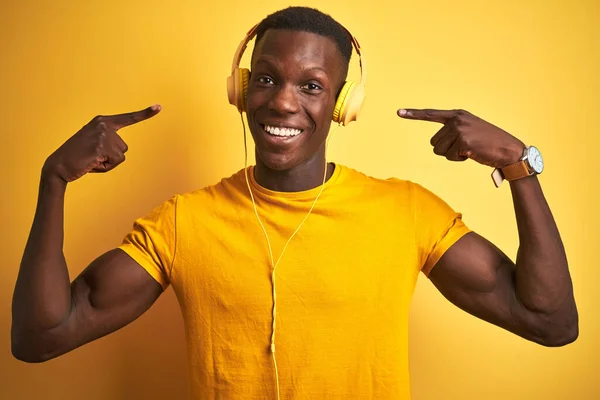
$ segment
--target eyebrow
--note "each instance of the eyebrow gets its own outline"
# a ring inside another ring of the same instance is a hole
[[[261,63],[264,63],[272,67],[277,67],[276,63],[272,62],[269,58],[271,57],[266,57],[261,55],[255,62],[255,66]],[[304,72],[312,71],[314,70],[319,71],[323,73],[328,77],[329,77],[327,71],[323,68],[317,65],[314,65],[304,69]]]

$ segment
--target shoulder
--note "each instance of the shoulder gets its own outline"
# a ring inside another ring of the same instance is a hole
[[[176,195],[178,203],[181,205],[191,205],[195,204],[215,202],[215,201],[222,202],[230,200],[237,200],[244,192],[246,187],[244,169],[242,169],[227,177],[225,177],[216,183],[210,184],[198,189]]]
[[[244,171],[243,169],[227,177],[223,178],[218,182],[207,185],[201,188],[186,192],[176,193],[154,206],[148,216],[156,218],[159,217],[164,218],[170,215],[178,214],[183,211],[192,211],[197,212],[214,203],[224,203],[228,201],[235,201],[242,197],[245,183]]]
[[[353,192],[353,194],[363,193],[376,199],[382,200],[389,198],[404,204],[409,204],[413,207],[419,209],[428,210],[448,207],[445,201],[437,194],[432,190],[424,185],[411,180],[394,176],[380,177],[376,177],[346,166],[340,164],[341,172],[341,177],[340,181],[346,189]]]
[[[337,164],[341,171],[340,174],[340,182],[347,186],[367,186],[371,188],[378,188],[392,190],[408,190],[408,186],[412,183],[410,181],[394,177],[376,177],[347,166],[341,164]]]
[[[381,196],[385,195],[394,196],[410,199],[414,197],[414,191],[424,192],[429,192],[424,187],[410,180],[394,176],[377,177],[340,164],[342,178],[340,180],[346,187],[364,191],[372,194]]]

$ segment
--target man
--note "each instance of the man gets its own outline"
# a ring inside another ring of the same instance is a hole
[[[419,272],[425,273],[445,297],[465,311],[544,346],[560,346],[574,341],[578,333],[578,319],[564,247],[534,171],[527,169],[524,177],[514,170],[535,162],[536,153],[515,137],[465,111],[399,110],[399,117],[440,123],[442,128],[430,139],[436,153],[456,162],[471,159],[498,170],[511,181],[520,242],[516,263],[479,235],[468,230],[457,213],[435,195],[415,183],[398,179],[378,180],[344,166],[326,162],[325,144],[337,99],[345,82],[351,50],[350,36],[335,20],[315,10],[293,6],[269,16],[259,24],[244,104],[249,127],[256,145],[256,166],[246,168],[212,186],[172,198],[138,221],[121,246],[99,257],[71,284],[62,250],[65,186],[89,172],[107,172],[123,162],[127,147],[117,130],[157,115],[159,105],[134,113],[94,118],[47,159],[42,171],[38,205],[16,284],[13,305],[12,351],[16,358],[29,362],[43,362],[125,326],[149,308],[167,286],[172,284],[181,306],[185,322],[192,398],[245,398],[393,399],[410,397],[407,353],[409,301]],[[530,160],[522,160],[526,148]]]

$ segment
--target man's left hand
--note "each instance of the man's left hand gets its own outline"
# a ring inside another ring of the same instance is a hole
[[[398,114],[401,118],[442,123],[443,127],[430,139],[435,154],[443,156],[452,161],[463,161],[470,158],[482,164],[495,168],[502,168],[508,165],[519,161],[522,156],[525,146],[523,142],[501,129],[463,110],[405,109],[399,109]]]

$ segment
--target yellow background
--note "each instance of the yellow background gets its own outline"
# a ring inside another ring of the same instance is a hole
[[[542,149],[547,169],[540,178],[562,234],[568,252],[580,314],[580,339],[566,348],[550,349],[535,345],[478,320],[453,307],[421,276],[412,306],[410,358],[414,399],[600,399],[600,311],[600,273],[595,248],[598,239],[597,150],[600,143],[597,131],[600,85],[600,1],[585,1],[465,1],[306,1],[333,15],[359,38],[369,63],[368,99],[361,121],[336,132],[330,143],[329,158],[379,177],[394,176],[414,180],[433,190],[464,215],[466,223],[513,256],[518,244],[509,187],[493,188],[489,169],[471,162],[452,163],[433,154],[428,140],[440,126],[430,123],[400,120],[394,113],[398,107],[464,108]],[[160,102],[163,112],[152,120],[122,131],[130,149],[127,162],[109,174],[88,176],[69,186],[66,200],[65,252],[73,278],[97,255],[117,245],[134,220],[174,193],[200,188],[238,170],[243,164],[242,132],[238,114],[226,101],[225,82],[235,48],[247,30],[267,14],[289,4],[282,1],[154,1],[2,1],[0,8],[0,124],[2,168],[0,303],[0,399],[105,399],[182,398],[186,390],[185,349],[182,321],[174,295],[170,289],[149,312],[123,330],[43,365],[30,365],[16,361],[10,355],[10,302],[18,267],[35,208],[40,167],[48,155],[95,115],[131,111]]]

